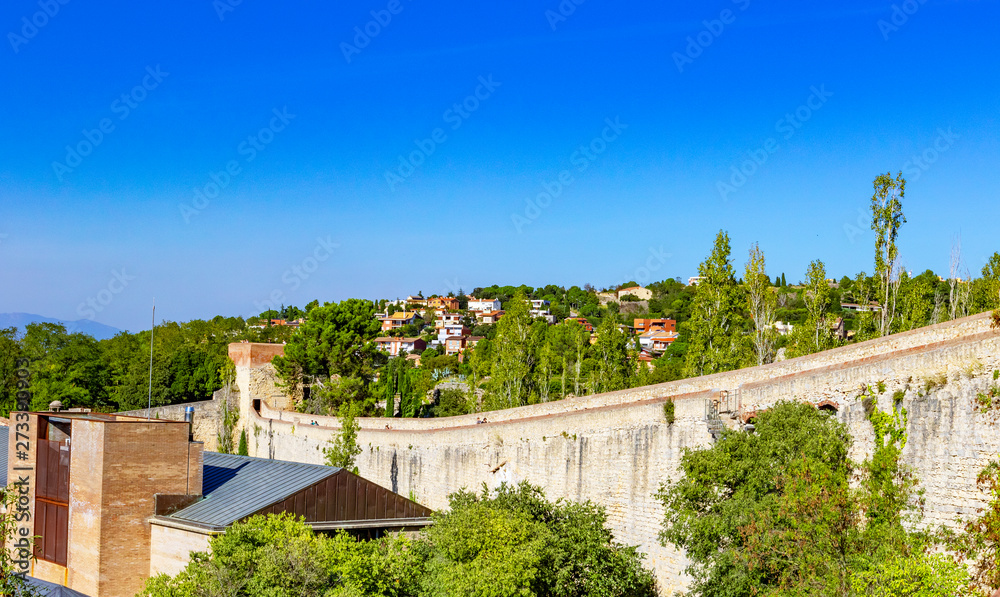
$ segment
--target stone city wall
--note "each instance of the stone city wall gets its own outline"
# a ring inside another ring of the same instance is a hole
[[[990,330],[988,317],[982,315],[770,365],[676,382],[501,411],[441,419],[362,419],[358,442],[364,449],[357,462],[362,476],[436,509],[447,507],[447,495],[463,487],[471,490],[524,480],[543,487],[550,498],[589,499],[607,508],[609,525],[620,542],[641,546],[665,596],[686,587],[684,554],[656,542],[664,512],[654,496],[661,484],[676,476],[682,449],[709,445],[712,441],[705,418],[706,404],[724,390],[731,392],[742,411],[722,418],[732,428],[754,412],[783,399],[833,403],[855,439],[852,456],[860,459],[872,449],[873,435],[859,398],[863,386],[886,385],[877,402],[883,410],[890,410],[894,392],[904,390],[903,406],[909,411],[909,439],[903,456],[915,469],[926,491],[928,522],[953,524],[958,515],[971,515],[983,503],[974,483],[977,471],[1000,452],[1000,435],[989,416],[974,412],[974,395],[993,382],[991,373],[1000,367],[1000,334]],[[260,414],[247,407],[251,455],[320,464],[324,444],[339,432],[337,419],[277,410],[261,401]],[[676,404],[676,423],[667,426],[662,407],[668,399]],[[485,415],[487,424],[476,424]]]

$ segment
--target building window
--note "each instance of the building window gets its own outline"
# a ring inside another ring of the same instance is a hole
[[[35,533],[38,537],[34,546],[34,557],[63,566],[67,564],[69,485],[71,445],[69,433],[69,421],[53,418],[39,417],[39,433],[42,437],[38,440],[37,451],[35,513]]]

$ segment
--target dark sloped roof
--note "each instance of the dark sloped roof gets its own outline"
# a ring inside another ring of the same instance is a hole
[[[9,436],[9,427],[4,426],[0,426],[0,463],[2,463],[2,471],[0,471],[0,486],[5,486],[7,483],[7,472],[9,464],[8,456]]]
[[[42,595],[49,597],[89,597],[88,595],[68,588],[64,586],[45,581],[28,576],[26,578],[30,586],[41,590]]]
[[[297,463],[209,452],[204,453],[203,495],[204,499],[172,514],[171,517],[196,523],[220,527],[227,526],[339,472],[340,468],[318,465]]]

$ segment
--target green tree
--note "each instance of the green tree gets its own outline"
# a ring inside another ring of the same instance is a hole
[[[495,339],[491,342],[492,356],[491,378],[487,386],[487,403],[491,410],[516,407],[526,404],[530,395],[533,364],[533,356],[529,342],[532,322],[529,313],[529,305],[523,292],[518,290],[513,297],[506,305],[506,312],[496,325],[497,329]]]
[[[976,517],[966,523],[964,531],[957,539],[955,547],[965,560],[972,564],[971,587],[988,594],[1000,585],[1000,461],[993,460],[978,474],[977,483],[981,491],[986,494],[986,505]]]
[[[874,193],[871,199],[872,222],[871,227],[876,236],[875,253],[875,263],[876,295],[882,307],[879,316],[879,327],[880,335],[885,336],[891,333],[893,321],[896,315],[896,295],[898,288],[899,253],[896,243],[900,227],[907,222],[902,207],[906,181],[900,171],[894,180],[890,173],[877,176],[873,183]]]
[[[484,490],[480,497],[463,490],[450,496],[451,511],[435,513],[435,524],[427,530],[427,572],[422,584],[428,596],[488,596],[505,597],[517,595],[564,597],[652,597],[655,593],[652,574],[642,567],[642,557],[635,548],[616,544],[606,525],[606,516],[603,509],[589,502],[547,501],[541,489],[523,483],[517,486],[502,485],[494,494]]]
[[[797,326],[795,337],[794,356],[810,354],[829,348],[832,340],[829,324],[826,315],[831,303],[831,290],[827,281],[825,266],[822,261],[817,260],[810,263],[806,274],[808,282],[803,292],[803,301],[806,307],[807,317],[804,323]]]
[[[18,368],[17,364],[21,354],[21,349],[18,339],[17,327],[0,329],[0,416],[8,417],[11,411],[15,409],[17,404],[16,394],[18,390],[17,385],[18,381],[16,375]]]
[[[356,457],[362,452],[362,448],[357,444],[357,435],[359,426],[355,418],[359,407],[355,404],[346,403],[341,406],[340,413],[340,420],[341,430],[339,435],[329,440],[330,445],[323,450],[326,465],[345,469],[358,475],[358,469],[355,463]]]
[[[364,388],[363,397],[369,399],[368,388],[374,376],[376,367],[384,361],[384,355],[377,350],[373,341],[381,328],[380,322],[375,318],[374,304],[369,300],[349,299],[339,303],[328,303],[322,307],[315,307],[309,313],[309,319],[295,331],[285,348],[285,356],[274,357],[273,363],[281,379],[294,390],[303,382],[303,376],[327,378],[333,375],[360,380]]]
[[[105,372],[101,359],[100,346],[94,338],[80,333],[69,334],[62,324],[41,323],[27,325],[25,334],[21,342],[22,356],[29,359],[32,384],[32,410],[44,411],[52,401],[61,401],[64,407],[88,407],[100,409],[107,403],[104,388]]]
[[[737,369],[748,360],[743,334],[745,323],[739,307],[743,304],[742,292],[735,279],[731,258],[730,238],[726,232],[719,231],[711,254],[699,267],[699,275],[703,278],[698,284],[690,322],[686,323],[690,336],[685,371],[687,377],[704,375]]]
[[[745,267],[744,283],[747,308],[754,325],[753,344],[757,366],[772,362],[774,356],[774,346],[776,338],[775,319],[777,297],[771,288],[770,279],[767,273],[765,255],[756,242],[750,249],[748,260]]]
[[[416,583],[421,574],[421,564],[410,541],[401,537],[366,542],[358,541],[343,532],[330,538],[315,534],[303,520],[287,514],[252,517],[245,522],[238,522],[210,541],[210,552],[194,553],[188,566],[176,576],[159,575],[148,580],[141,595],[148,597],[192,597],[215,596],[250,597],[409,597],[416,594]]]
[[[905,272],[901,273],[901,279],[898,304],[899,308],[899,315],[897,327],[898,331],[908,331],[933,323],[932,319],[935,303],[937,277],[932,271],[928,270],[922,274],[912,278]]]
[[[240,437],[237,454],[241,456],[249,456],[248,442],[248,438],[247,434],[246,429],[241,429]]]
[[[982,270],[982,278],[978,281],[976,294],[975,298],[978,311],[992,311],[1000,309],[1000,252],[994,252]]]
[[[630,349],[628,335],[618,327],[618,322],[607,316],[598,327],[596,340],[593,346],[592,350],[596,363],[596,392],[611,392],[631,387],[635,379],[636,373],[636,356],[634,351]]]
[[[665,508],[665,519],[660,539],[663,544],[673,544],[685,550],[691,563],[687,571],[693,578],[691,594],[698,597],[751,596],[781,585],[783,581],[775,572],[785,569],[781,562],[791,556],[785,542],[791,531],[794,538],[808,542],[798,550],[802,555],[817,559],[835,555],[835,547],[844,540],[850,510],[844,506],[851,470],[847,455],[851,440],[846,427],[828,415],[807,404],[785,402],[757,415],[755,433],[727,432],[711,448],[686,451],[681,458],[682,477],[661,488],[657,496]],[[807,526],[787,523],[787,508],[802,502],[825,504],[822,512],[806,510],[815,519]],[[807,478],[817,479],[814,493],[828,498],[807,500],[811,494],[800,482]],[[756,529],[773,529],[780,532],[761,532]]]

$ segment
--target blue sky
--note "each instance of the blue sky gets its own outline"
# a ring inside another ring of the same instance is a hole
[[[977,273],[985,256],[998,249],[1000,138],[1000,39],[996,35],[1000,2],[980,0],[847,1],[837,4],[719,0],[688,5],[653,2],[428,2],[424,0],[270,3],[253,0],[159,3],[12,0],[1,7],[0,106],[7,142],[0,146],[0,312],[25,311],[69,319],[85,317],[126,329],[148,328],[149,305],[156,297],[158,318],[182,320],[259,312],[273,296],[286,304],[444,292],[494,284],[608,284],[694,275],[719,229],[729,230],[738,267],[755,240],[765,249],[771,274],[799,280],[811,259],[823,259],[836,277],[872,270],[873,236],[864,224],[875,175],[903,169],[908,181],[900,246],[908,268],[946,272],[952,243],[960,234],[968,268]]]

